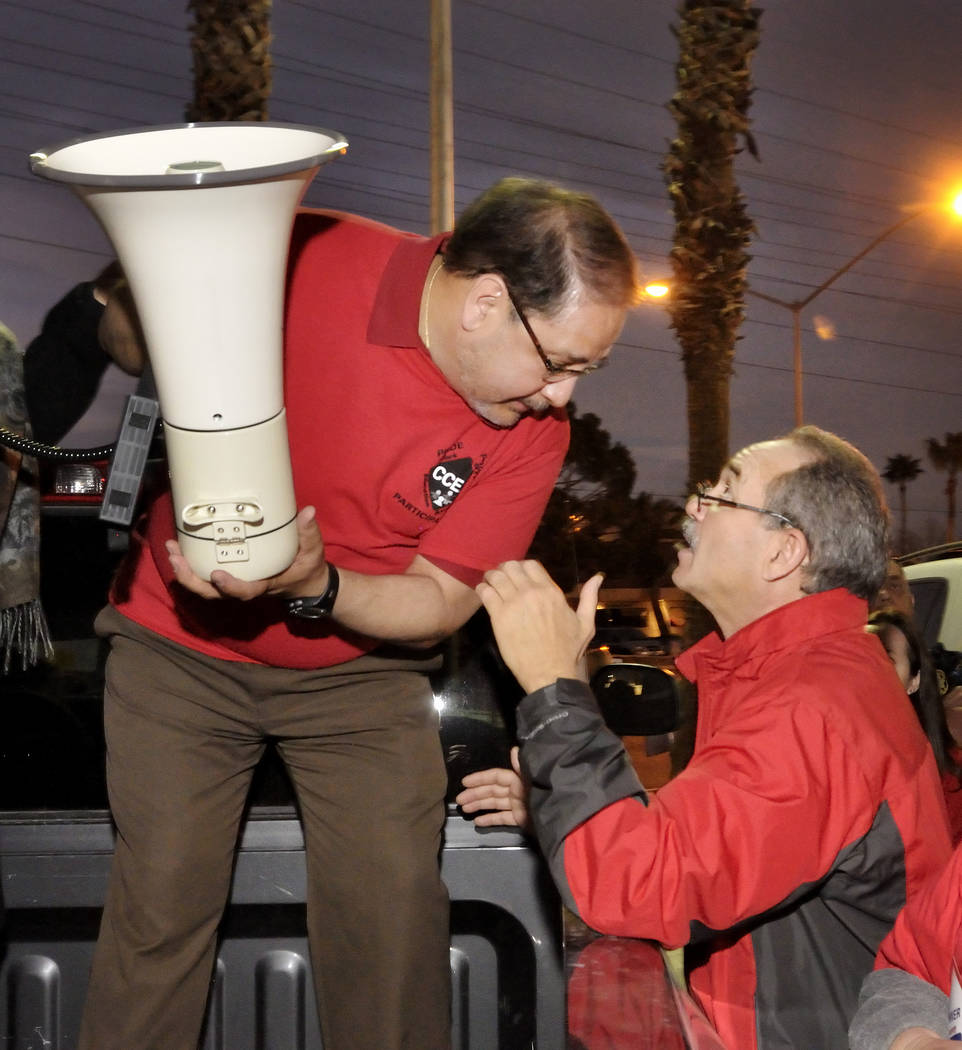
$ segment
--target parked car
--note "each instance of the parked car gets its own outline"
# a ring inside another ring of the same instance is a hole
[[[642,657],[648,654],[655,655],[665,651],[663,642],[658,638],[649,637],[640,628],[634,627],[615,626],[603,627],[598,628],[591,642],[591,648],[606,648],[613,656],[626,657]]]
[[[949,543],[914,552],[900,559],[915,602],[914,618],[932,655],[937,672],[944,681],[940,683],[946,690],[962,685],[962,543]]]
[[[930,648],[940,644],[948,651],[962,652],[962,541],[928,548],[903,556],[901,561],[915,601],[915,620]]]

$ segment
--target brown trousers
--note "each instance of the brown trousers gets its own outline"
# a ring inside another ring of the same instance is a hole
[[[438,866],[445,780],[431,690],[416,661],[367,656],[338,667],[302,672],[207,658],[161,638],[108,608],[98,617],[97,631],[111,640],[105,696],[108,788],[118,837],[81,1031],[79,1050],[196,1050],[215,958],[217,928],[228,896],[238,829],[253,770],[269,736],[274,737],[297,792],[306,843],[308,887],[307,922],[324,1050],[445,1050],[450,1044],[448,905]]]

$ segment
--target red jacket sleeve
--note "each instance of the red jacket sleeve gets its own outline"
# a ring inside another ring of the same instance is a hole
[[[956,848],[949,863],[943,871],[912,896],[897,918],[893,928],[880,945],[875,968],[900,968],[940,988],[945,994],[949,994],[953,955],[962,963],[962,944],[959,937],[962,926],[962,846]]]

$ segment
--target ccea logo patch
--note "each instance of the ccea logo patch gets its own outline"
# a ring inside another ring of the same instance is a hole
[[[443,510],[453,502],[472,473],[473,464],[471,458],[466,457],[438,463],[425,477],[425,495],[428,506],[435,510]]]

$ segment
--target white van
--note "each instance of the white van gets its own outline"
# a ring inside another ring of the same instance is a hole
[[[940,643],[946,650],[956,653],[962,652],[962,542],[955,542],[914,552],[900,559],[915,600],[915,621],[930,649]]]

